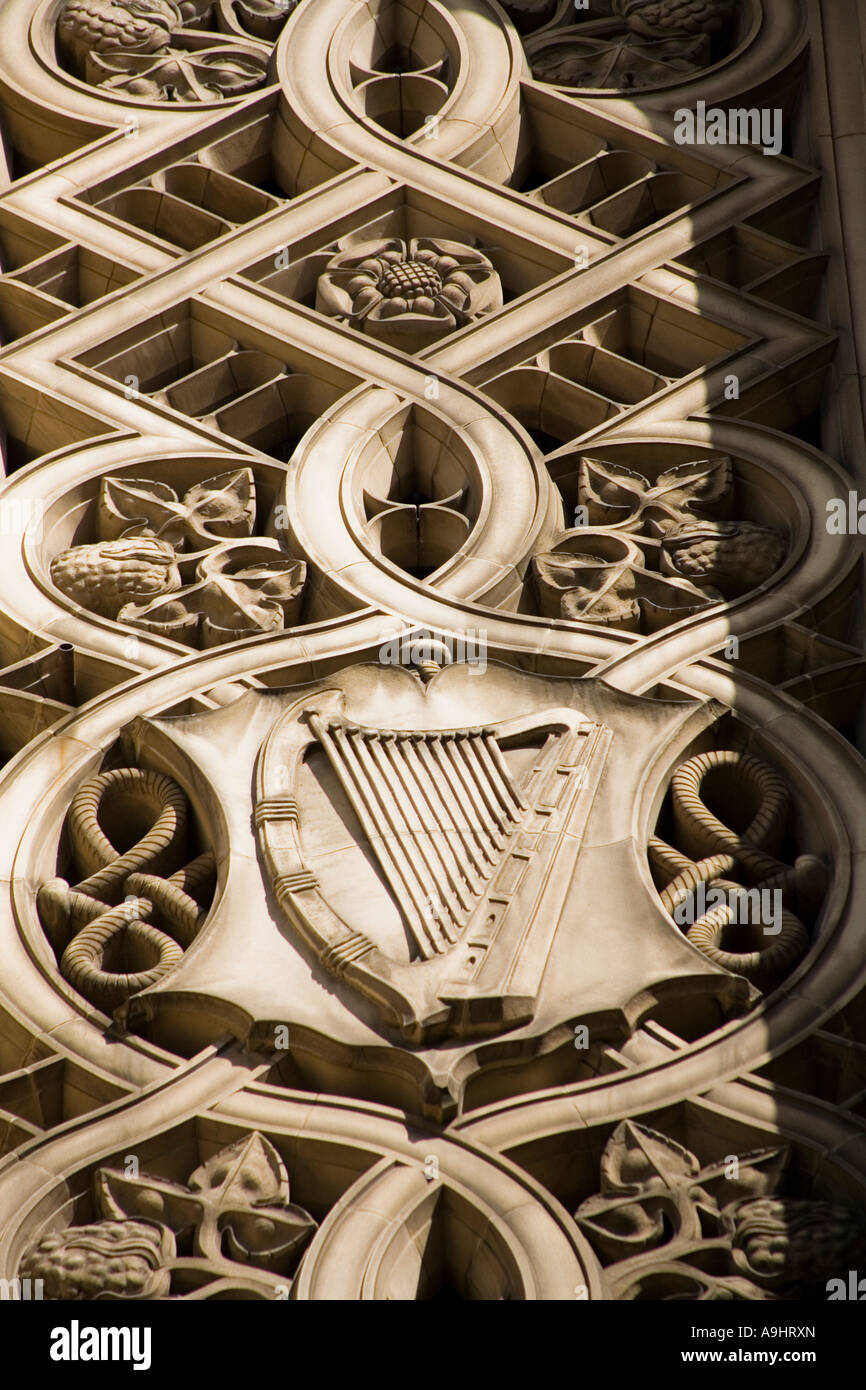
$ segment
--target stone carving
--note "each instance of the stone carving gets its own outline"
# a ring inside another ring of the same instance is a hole
[[[809,934],[801,918],[812,919],[827,885],[825,866],[814,855],[801,855],[791,867],[776,856],[786,825],[789,791],[782,777],[759,759],[730,750],[718,750],[689,759],[678,768],[670,787],[675,836],[681,848],[674,848],[656,835],[649,842],[651,861],[666,881],[660,895],[666,908],[680,925],[688,925],[687,938],[711,959],[765,989],[779,982],[800,961],[809,947]],[[732,818],[740,815],[743,804],[755,809],[748,826],[737,834],[706,804],[711,791],[716,804],[721,796]],[[724,947],[728,934],[745,941],[737,950]],[[707,888],[712,888],[712,900],[707,908]]]
[[[236,96],[261,86],[267,81],[267,55],[253,43],[244,44],[213,32],[212,43],[202,45],[198,37],[200,28],[213,21],[211,0],[188,0],[179,4],[171,0],[66,0],[57,22],[58,49],[74,73],[89,82],[132,97],[169,101],[210,101]]]
[[[251,635],[282,630],[300,620],[306,564],[284,560],[275,540],[241,540],[252,535],[256,512],[255,484],[251,468],[244,468],[210,478],[188,489],[181,500],[169,485],[148,479],[104,478],[98,504],[98,529],[105,540],[65,550],[51,562],[51,578],[57,587],[76,602],[100,615],[197,647],[210,647]],[[185,559],[182,576],[178,558]]]
[[[130,1298],[148,1300],[166,1297],[170,1287],[170,1270],[166,1267],[176,1251],[172,1233],[153,1222],[144,1220],[101,1220],[44,1237],[26,1252],[21,1265],[22,1277],[43,1280],[43,1297],[49,1300],[65,1300]]]
[[[247,546],[229,545],[215,548],[196,565],[195,581],[176,594],[170,592],[144,604],[129,603],[118,612],[118,620],[132,626],[204,649],[253,635],[281,631],[299,622],[307,567],[302,561],[289,564],[281,558],[278,544],[261,542]]]
[[[364,500],[369,532],[386,556],[412,573],[427,574],[436,569],[462,545],[471,531],[474,518],[466,514],[469,504],[468,489],[465,485],[446,496],[431,498],[424,493],[419,479],[414,476],[400,481],[388,497],[378,497],[365,489]]]
[[[67,827],[75,868],[87,875],[73,886],[60,876],[44,883],[38,893],[39,914],[54,946],[64,977],[91,1002],[108,1012],[173,969],[205,921],[215,875],[215,861],[210,849],[189,859],[187,797],[175,783],[163,774],[126,767],[100,774],[82,785],[69,808]],[[119,851],[112,838],[126,840],[138,836],[127,850]]]
[[[629,538],[586,528],[579,528],[564,534],[555,550],[533,557],[533,572],[542,615],[594,623],[634,631],[652,631],[706,608],[721,599],[721,594],[709,586],[702,589],[691,583],[677,578],[664,579],[646,568],[643,551]]]
[[[206,479],[187,490],[181,499],[170,485],[151,479],[108,477],[102,481],[98,506],[100,534],[106,539],[135,534],[152,535],[171,544],[178,551],[198,551],[209,548],[221,539],[248,537],[253,533],[256,514],[255,480],[251,468],[241,468]]]
[[[665,533],[661,544],[660,567],[662,572],[681,576],[702,587],[709,585],[721,591],[725,598],[734,598],[755,589],[772,577],[784,559],[786,547],[779,533],[753,523],[728,521],[676,525]]]
[[[321,312],[337,317],[371,336],[394,343],[407,351],[416,351],[461,326],[503,307],[500,278],[488,257],[471,247],[453,241],[424,237],[405,242],[395,239],[364,242],[331,258],[318,282],[316,306]]]
[[[58,555],[51,564],[51,578],[57,588],[75,602],[102,616],[115,619],[132,599],[145,599],[179,590],[182,582],[174,548],[168,543],[154,537],[140,536],[77,546]]]
[[[752,522],[710,519],[714,514],[729,512],[734,491],[730,458],[723,456],[697,460],[660,471],[654,480],[617,463],[581,456],[578,474],[578,500],[588,523],[564,533],[552,551],[534,556],[533,573],[542,614],[649,633],[725,599],[737,598],[767,582],[776,573],[787,551],[779,532]],[[653,549],[640,545],[645,536],[657,547],[656,568],[651,568]]]
[[[725,32],[732,23],[734,0],[613,0],[611,19],[601,18],[590,24],[573,25],[570,17],[537,32],[526,43],[534,74],[539,80],[569,87],[640,89],[668,83],[705,67],[711,60],[711,39]]]
[[[653,37],[667,37],[673,34],[712,34],[721,31],[731,19],[736,0],[614,0],[613,11],[624,19],[628,28],[638,33]]]
[[[531,53],[533,74],[541,81],[565,87],[639,89],[681,79],[705,66],[708,51],[703,37],[645,41],[629,32],[606,38],[577,37],[556,43],[550,43]]]
[[[582,456],[579,463],[578,486],[579,501],[587,510],[588,521],[592,525],[625,529],[636,534],[664,535],[675,527],[694,524],[696,518],[711,516],[716,508],[730,508],[732,495],[732,473],[730,457],[722,456],[700,459],[662,470],[652,482],[644,475],[614,462]]]
[[[126,50],[152,53],[168,46],[172,33],[182,25],[181,8],[171,0],[66,0],[57,22],[58,42],[79,63],[84,63],[89,54]]]
[[[828,1275],[845,1268],[866,1250],[866,1227],[856,1213],[836,1203],[776,1196],[789,1157],[784,1148],[758,1150],[702,1165],[693,1152],[658,1131],[627,1120],[616,1128],[604,1148],[600,1168],[600,1192],[582,1203],[575,1216],[605,1265],[611,1298],[626,1299],[758,1300],[807,1297],[822,1287]]]
[[[285,1165],[272,1144],[257,1131],[214,1154],[182,1184],[144,1174],[132,1178],[119,1168],[101,1167],[94,1177],[94,1201],[104,1220],[45,1236],[23,1255],[20,1276],[44,1279],[44,1294],[48,1299],[221,1297],[234,1296],[274,1297],[277,1287],[293,1269],[317,1225],[308,1212],[289,1202],[289,1183]],[[184,1256],[177,1254],[175,1235],[191,1232],[193,1254]]]
[[[240,24],[242,28],[254,37],[270,42],[275,41],[287,20],[300,4],[302,0],[220,0],[220,9],[222,13],[228,8]]]
[[[205,1040],[231,1031],[250,1046],[271,1037],[277,1021],[299,1042],[317,1028],[320,969],[332,981],[335,994],[324,1047],[334,1066],[357,1070],[364,1035],[388,1050],[389,1067],[406,1091],[438,1113],[456,1104],[469,1076],[497,1064],[504,1046],[516,1067],[556,1042],[568,1020],[588,1021],[595,1036],[619,1040],[631,1034],[635,1018],[675,987],[709,1027],[749,1005],[750,987],[682,941],[645,889],[645,846],[625,836],[612,848],[610,824],[631,804],[653,751],[672,740],[684,746],[716,716],[714,705],[619,699],[601,683],[547,680],[489,662],[453,661],[444,640],[409,640],[405,661],[422,669],[400,669],[400,639],[375,663],[356,665],[291,691],[250,693],[229,710],[135,725],[136,743],[156,741],[172,767],[193,758],[218,803],[231,791],[236,805],[226,882],[209,918],[208,941],[217,938],[233,960],[228,975],[200,948],[115,1011],[116,1022],[134,1029],[143,1020],[167,1041],[195,1001]],[[135,878],[126,890],[155,900],[155,891]],[[297,962],[315,959],[315,981]],[[255,790],[241,810],[241,787]],[[359,1039],[357,1015],[368,1020]],[[242,921],[231,905],[243,900]]]
[[[843,264],[862,243],[862,67],[844,5],[754,0],[522,0],[422,3],[412,0],[1,0],[0,5],[0,331],[0,1295],[22,1274],[53,1299],[742,1299],[857,1297],[864,1264],[866,1038],[862,597],[863,411],[850,367],[862,358],[863,279]],[[708,120],[678,120],[703,99]]]

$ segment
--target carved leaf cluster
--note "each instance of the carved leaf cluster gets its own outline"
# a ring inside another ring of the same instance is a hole
[[[71,0],[66,0],[57,19],[58,52],[73,72],[86,81],[130,96],[162,101],[207,102],[236,96],[264,85],[268,74],[268,49],[254,40],[274,41],[293,6],[270,3],[266,0],[215,0]],[[201,45],[198,34],[205,29],[211,42]]]
[[[611,1134],[600,1161],[600,1192],[582,1203],[574,1215],[605,1266],[611,1297],[704,1300],[733,1299],[759,1300],[804,1297],[865,1247],[866,1229],[853,1212],[838,1204],[777,1195],[789,1156],[784,1148],[762,1149],[703,1165],[692,1151],[665,1135],[633,1121],[624,1121]]]
[[[102,481],[97,512],[100,541],[76,546],[57,555],[50,566],[53,583],[68,597],[93,612],[189,645],[207,648],[247,636],[283,630],[299,620],[307,566],[284,558],[276,541],[261,539],[250,541],[256,522],[256,493],[253,472],[247,466],[197,482],[180,497],[173,488],[159,480],[109,477]]]
[[[578,498],[588,524],[564,533],[552,552],[534,556],[533,569],[543,615],[650,632],[720,601],[734,599],[766,583],[781,565],[787,548],[780,532],[752,522],[728,519],[734,499],[731,460],[726,456],[713,456],[665,468],[652,478],[618,463],[583,456],[578,469]]]
[[[94,1178],[94,1200],[103,1220],[44,1236],[26,1252],[21,1267],[21,1276],[43,1279],[48,1299],[132,1298],[141,1299],[190,1296],[245,1294],[271,1298],[278,1279],[292,1271],[317,1225],[308,1212],[290,1202],[288,1177],[283,1161],[271,1143],[257,1131],[214,1154],[191,1174],[186,1185],[146,1174],[133,1178],[117,1167],[100,1167]],[[189,1245],[192,1256],[177,1253]],[[182,1292],[169,1293],[176,1285]]]

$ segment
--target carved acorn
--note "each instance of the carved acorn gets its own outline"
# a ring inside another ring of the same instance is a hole
[[[625,19],[628,28],[647,37],[666,38],[683,35],[713,34],[719,32],[731,18],[733,10],[733,0],[615,0],[614,10]]]
[[[58,589],[83,607],[104,617],[116,618],[121,608],[133,600],[144,601],[178,590],[182,583],[174,549],[169,543],[145,536],[123,539],[73,547],[56,556],[50,567],[51,579]]]
[[[682,577],[701,587],[710,585],[720,590],[726,598],[733,598],[750,591],[770,578],[782,563],[786,548],[780,532],[749,522],[748,521],[686,523],[674,527],[665,534],[662,541],[660,568],[662,573]]]
[[[20,1277],[43,1280],[43,1297],[50,1300],[79,1300],[99,1298],[157,1299],[168,1294],[171,1272],[165,1267],[175,1254],[175,1242],[172,1232],[154,1222],[143,1220],[104,1220],[45,1236],[25,1253],[19,1272]]]

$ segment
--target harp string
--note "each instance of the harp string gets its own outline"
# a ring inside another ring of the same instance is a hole
[[[503,856],[510,836],[528,810],[514,784],[494,736],[486,729],[455,733],[404,733],[363,728],[309,712],[311,726],[354,809],[421,954],[426,958],[444,952],[456,941]]]

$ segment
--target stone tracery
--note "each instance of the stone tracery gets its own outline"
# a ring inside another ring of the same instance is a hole
[[[85,195],[55,203],[59,230],[40,229],[24,183],[0,197],[1,289],[13,340],[0,385],[10,436],[4,503],[39,502],[4,549],[1,695],[22,753],[0,780],[14,854],[0,929],[13,976],[0,982],[0,1009],[21,986],[31,1036],[50,1039],[71,1006],[82,1031],[34,1066],[116,1068],[136,1145],[150,1142],[136,1092],[160,1078],[178,1127],[196,1051],[231,1033],[223,1060],[254,1046],[271,1080],[223,1103],[224,1143],[186,1163],[187,1184],[150,1167],[130,1186],[110,1163],[68,1170],[78,1204],[25,1197],[0,1245],[1,1273],[46,1278],[52,1297],[271,1297],[282,1277],[296,1298],[432,1296],[446,1282],[468,1297],[563,1297],[541,1251],[597,1298],[799,1297],[816,1242],[830,1271],[860,1250],[832,1161],[810,1189],[783,1175],[770,1116],[761,1154],[737,1140],[741,1188],[691,1136],[666,1137],[624,1084],[623,1119],[567,1221],[545,1208],[532,1150],[578,1091],[587,1127],[607,1113],[605,1085],[663,1060],[667,1101],[712,1094],[736,1036],[739,1075],[784,1064],[803,1036],[784,982],[809,975],[828,1050],[849,1028],[840,1013],[863,983],[843,968],[861,891],[856,836],[838,810],[858,803],[859,765],[829,725],[852,729],[863,684],[855,631],[856,557],[846,541],[830,554],[819,531],[824,503],[848,484],[836,458],[811,446],[830,333],[783,308],[791,274],[818,254],[795,248],[812,173],[753,151],[677,150],[664,104],[704,73],[731,102],[750,87],[751,5],[717,0],[619,0],[564,27],[563,5],[508,4],[507,14],[392,5],[381,30],[344,1],[69,0],[49,35],[42,6],[14,0],[0,24],[29,24],[50,76],[29,74]],[[316,1091],[315,1111],[353,1155],[353,1177],[310,1184],[292,1208],[280,1145],[301,1140],[295,1094]],[[358,1207],[437,1234],[398,1256],[340,1244]],[[79,155],[62,127],[67,106],[150,141],[142,161],[124,136]],[[794,52],[784,18],[760,29],[764,73],[786,107]],[[490,1201],[483,1269],[461,1264],[455,1228]],[[781,895],[777,933],[735,918],[748,891]],[[386,670],[407,629],[433,630],[435,659]],[[49,1147],[63,1170],[64,1135],[19,1115],[6,1132]],[[78,410],[47,425],[33,401],[45,376]],[[575,102],[565,89],[636,95],[643,128],[599,96]],[[235,1159],[258,1185],[254,1204],[223,1191]],[[839,1145],[859,1127],[855,1083],[838,1105]],[[484,631],[482,660],[451,659],[466,629]],[[34,689],[47,700],[33,742],[22,711]],[[676,1212],[676,1250],[657,1240],[660,1207]],[[698,889],[718,889],[725,901],[678,918]],[[484,32],[487,91],[466,80]],[[442,1158],[441,1186],[421,1172],[422,1144]],[[580,979],[567,970],[566,926],[582,949]],[[603,920],[621,946],[613,963],[592,927]],[[0,1115],[17,1115],[15,1087],[0,1080]],[[337,1098],[353,1108],[354,1137],[341,1136]],[[119,279],[92,260],[105,235]],[[104,1158],[112,1153],[110,1120],[95,1107]],[[410,1144],[399,1128],[406,1114],[430,1130]],[[643,957],[627,970],[629,925]],[[0,59],[0,105],[13,80]],[[305,951],[334,983],[324,992]]]

